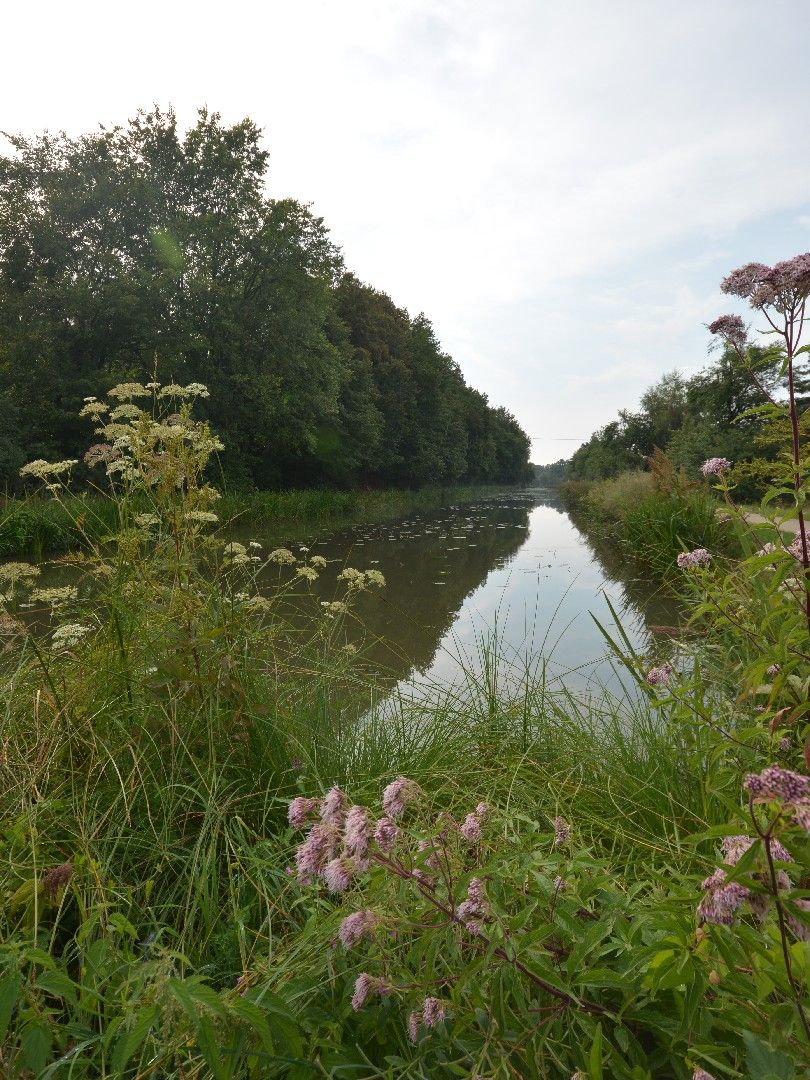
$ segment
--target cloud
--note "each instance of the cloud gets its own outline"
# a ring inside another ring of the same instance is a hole
[[[555,5],[518,0],[403,0],[394,6],[363,0],[252,3],[232,0],[223,19],[221,6],[201,0],[191,20],[185,7],[145,0],[137,8],[89,0],[77,10],[47,0],[35,8],[18,6],[5,13],[6,41],[37,41],[38,77],[32,79],[30,53],[6,45],[0,76],[6,129],[66,128],[74,132],[125,119],[139,105],[174,102],[182,119],[204,102],[234,120],[248,113],[265,129],[271,155],[270,192],[309,200],[330,225],[350,267],[414,312],[425,311],[472,383],[514,411],[530,433],[587,433],[625,406],[632,408],[648,382],[676,364],[691,371],[705,362],[705,323],[718,311],[717,281],[731,267],[754,257],[767,261],[792,255],[796,225],[810,225],[810,141],[796,136],[803,85],[810,7],[801,0],[773,0],[768,17],[792,29],[766,79],[752,76],[762,65],[762,6],[749,0],[685,0],[669,7],[626,0]]]

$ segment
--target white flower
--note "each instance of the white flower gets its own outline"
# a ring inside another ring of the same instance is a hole
[[[195,510],[187,512],[185,515],[186,520],[196,523],[217,523],[219,519],[218,519],[217,515],[211,512]]]
[[[78,624],[66,624],[57,628],[52,635],[52,644],[54,648],[66,648],[76,644],[82,637],[90,631],[90,627],[85,626]]]

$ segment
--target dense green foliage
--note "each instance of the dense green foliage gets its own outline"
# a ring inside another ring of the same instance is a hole
[[[119,456],[107,459],[117,521],[103,545],[88,537],[70,585],[38,589],[38,568],[20,562],[1,564],[3,665],[0,699],[0,1066],[8,1077],[233,1080],[252,1077],[438,1078],[676,1080],[727,1075],[798,1080],[810,1065],[808,832],[788,800],[746,797],[742,777],[773,762],[798,769],[807,732],[806,626],[793,554],[780,546],[760,556],[744,522],[738,524],[748,557],[738,565],[718,558],[684,572],[702,635],[658,660],[657,676],[625,640],[615,650],[638,689],[623,696],[582,699],[550,686],[541,668],[516,680],[492,640],[483,675],[414,703],[397,698],[369,711],[369,672],[345,642],[356,597],[385,587],[382,572],[342,570],[343,592],[302,627],[289,605],[323,570],[323,557],[230,542],[216,535],[218,497],[204,477],[218,440],[191,410],[206,392],[198,386],[153,393],[131,383],[92,409],[117,431]],[[295,854],[305,834],[287,826],[290,797],[308,798],[290,824],[327,823],[329,865]],[[64,503],[70,463],[35,462],[26,473]],[[725,921],[709,917],[716,871],[744,898]],[[258,573],[275,566],[277,586],[260,591]],[[388,815],[386,831],[369,835],[378,814]]]
[[[522,481],[528,477],[528,439],[512,416],[466,385],[458,366],[443,352],[426,317],[412,318],[384,295],[348,275],[321,219],[293,199],[269,199],[264,193],[269,154],[261,147],[259,130],[248,120],[229,127],[204,110],[188,133],[180,133],[173,112],[156,109],[118,127],[73,140],[64,135],[12,136],[13,153],[0,159],[0,485],[14,486],[20,465],[31,458],[77,458],[86,443],[75,416],[83,397],[125,379],[200,382],[213,387],[206,409],[226,445],[217,465],[231,482],[263,488],[332,485],[408,486]]]
[[[760,410],[767,403],[760,386],[772,390],[779,384],[782,358],[776,351],[751,350],[749,369],[741,366],[730,348],[710,367],[687,380],[676,371],[665,375],[643,394],[638,412],[622,410],[617,418],[598,431],[574,454],[569,464],[568,478],[576,480],[600,480],[628,470],[644,469],[655,450],[665,451],[670,461],[694,479],[703,461],[716,455],[744,465],[739,472],[742,494],[747,497],[762,491],[773,476],[773,464],[785,440],[774,429],[774,416]],[[760,385],[750,377],[753,369]]]

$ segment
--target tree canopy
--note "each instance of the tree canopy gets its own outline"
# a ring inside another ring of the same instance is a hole
[[[529,440],[513,417],[466,384],[458,366],[442,349],[426,316],[411,317],[387,296],[349,275],[322,219],[294,199],[270,199],[264,191],[269,159],[258,128],[250,119],[227,127],[217,114],[201,110],[194,126],[182,133],[173,110],[152,109],[119,126],[72,139],[64,134],[8,135],[13,151],[0,159],[0,481],[12,486],[21,463],[33,457],[78,457],[88,434],[76,417],[83,399],[123,380],[199,381],[209,386],[208,416],[227,445],[220,464],[233,481],[263,487],[327,483],[418,486],[429,482],[514,482],[528,478]]]

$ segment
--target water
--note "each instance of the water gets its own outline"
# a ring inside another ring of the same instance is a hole
[[[610,551],[596,551],[551,494],[533,490],[433,512],[423,512],[394,523],[356,525],[286,543],[298,554],[302,545],[330,561],[312,590],[311,609],[345,593],[336,576],[344,566],[381,569],[387,581],[384,589],[359,596],[354,617],[342,629],[348,640],[401,687],[457,683],[466,671],[481,672],[483,647],[496,629],[500,652],[516,673],[544,662],[546,679],[563,680],[571,688],[603,686],[616,690],[623,677],[607,660],[608,648],[594,618],[612,628],[611,601],[633,646],[644,652],[651,647],[650,626],[678,621],[671,603],[650,594],[649,586],[633,579]],[[238,540],[259,539],[267,548],[284,542],[284,535],[264,535],[256,528],[239,530]],[[279,571],[273,569],[267,576],[277,581]]]

